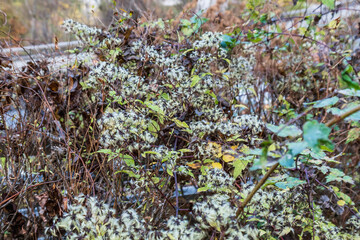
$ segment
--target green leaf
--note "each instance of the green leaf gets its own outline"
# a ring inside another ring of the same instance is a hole
[[[277,135],[281,137],[296,137],[302,134],[302,132],[297,126],[293,125],[289,126],[284,126],[286,125],[282,124],[279,126],[274,125],[270,124],[266,124],[266,127],[271,131]],[[278,131],[281,130],[280,132]]]
[[[234,170],[234,176],[235,180],[238,176],[242,176],[242,172],[247,166],[250,161],[249,160],[245,160],[240,158],[241,159],[238,159],[233,162]]]
[[[315,120],[311,120],[313,121],[308,121],[304,124],[303,129],[304,133],[303,136],[308,145],[316,151],[320,151],[320,146],[326,144],[327,147],[333,148],[333,146],[331,142],[328,138],[329,135],[331,131],[332,130],[325,125],[321,123],[319,123]]]
[[[155,185],[156,184],[160,182],[160,178],[158,177],[153,177],[151,178]]]
[[[262,14],[259,19],[260,22],[265,24],[266,23],[268,18],[268,14]]]
[[[302,152],[307,148],[308,144],[305,142],[301,141],[301,142],[288,143],[287,145],[291,155],[295,157],[296,156]]]
[[[282,166],[288,168],[293,168],[295,167],[294,156],[290,154],[285,154],[281,159],[280,157],[279,164]]]
[[[167,173],[171,176],[173,176],[173,174],[172,170],[167,168]]]
[[[339,94],[340,93],[347,96],[355,96],[360,97],[360,90],[350,89],[342,89],[344,90],[339,90]]]
[[[162,92],[161,97],[166,100],[170,100],[170,98],[169,94],[165,93],[163,93]]]
[[[244,136],[240,134],[239,135],[235,135],[226,139],[227,143],[229,141],[246,142],[246,140],[242,138],[240,138]]]
[[[288,226],[284,228],[279,235],[279,237],[289,234],[290,232],[294,232],[294,229],[292,227],[288,227]]]
[[[192,78],[192,82],[190,86],[190,87],[194,87],[200,80],[201,78],[197,75],[193,75]]]
[[[335,8],[335,0],[321,0],[322,3],[330,9],[331,9],[331,10]]]
[[[303,180],[298,179],[300,178],[288,177],[285,182],[279,182],[275,183],[276,186],[282,189],[290,188],[290,189],[294,187],[305,183],[305,181]]]
[[[357,102],[352,102],[348,104],[347,105],[346,107],[342,109],[336,108],[331,108],[326,111],[330,112],[335,115],[340,115],[353,109],[354,108],[355,108],[360,104]],[[357,112],[345,118],[346,121],[360,121],[360,111]]]
[[[255,160],[253,165],[250,169],[250,170],[254,170],[261,169],[259,168],[265,169],[266,166],[268,162],[267,157],[268,157],[269,149],[270,145],[273,143],[271,139],[270,138],[267,140],[262,142],[260,146],[262,147],[261,150],[260,158]]]
[[[181,20],[181,25],[184,26],[190,26],[191,24],[191,22],[189,20],[185,19],[181,19],[180,22]]]
[[[184,50],[186,50],[182,52],[183,51],[181,50],[180,49],[180,53],[181,51],[184,56],[185,55],[189,52],[195,50],[192,48],[190,49],[183,49]]]
[[[152,151],[146,151],[142,153],[142,156],[145,157],[147,153],[148,154],[152,154],[161,156],[158,152]]]
[[[191,36],[194,31],[192,28],[187,27],[183,27],[181,30],[184,35],[188,37]]]
[[[352,184],[354,184],[354,182],[352,178],[348,176],[345,176],[344,172],[341,171],[341,170],[334,168],[330,168],[330,172],[329,175],[326,176],[326,181],[327,183],[332,181],[336,181],[340,182],[343,181]]]
[[[139,175],[138,175],[133,172],[129,170],[122,170],[115,172],[115,174],[123,172],[124,173],[128,174],[130,178],[131,177],[138,178],[141,176]]]
[[[158,106],[155,105],[150,102],[146,101],[145,104],[145,105],[155,112],[159,114],[164,115],[164,113],[162,109]]]
[[[187,123],[179,120],[175,118],[173,119],[175,123],[178,127],[188,128],[186,129],[190,128],[189,127]]]
[[[148,126],[148,130],[152,135],[156,137],[158,136],[157,132],[160,130],[160,126],[159,125],[156,121],[152,120],[151,120]]]
[[[188,149],[180,149],[176,151],[178,151],[184,153],[188,152],[192,152],[194,150]]]
[[[359,138],[360,136],[360,128],[352,128],[348,133],[346,143],[352,142],[353,141]]]
[[[119,156],[121,160],[123,160],[126,164],[127,166],[131,167],[135,166],[135,163],[132,157],[129,155],[120,154]]]
[[[349,75],[350,74],[345,73],[341,75],[341,80],[346,84],[348,88],[358,90],[360,90],[360,88],[359,83],[358,83],[354,81],[353,80]]]
[[[101,149],[96,152],[98,153],[102,153],[109,154],[113,153],[112,150],[108,149]]]
[[[317,103],[312,107],[317,108],[321,108],[334,105],[335,104],[339,101],[339,98],[335,96],[335,97],[325,99],[318,101],[314,102]]]
[[[335,191],[335,193],[337,196],[337,197],[342,199],[349,205],[354,205],[354,203],[348,195],[339,191]]]
[[[198,187],[197,192],[203,192],[209,190],[209,187],[207,186],[199,188]]]

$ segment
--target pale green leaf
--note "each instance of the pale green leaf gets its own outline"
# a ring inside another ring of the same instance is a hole
[[[193,75],[192,77],[192,81],[190,87],[194,87],[201,79],[198,75]]]
[[[322,3],[330,9],[331,9],[331,10],[335,8],[335,0],[321,0]]]
[[[360,136],[360,128],[352,128],[348,133],[346,143],[352,142],[353,141],[359,138]]]
[[[234,176],[235,180],[238,176],[242,176],[242,172],[247,166],[250,161],[249,160],[245,160],[240,158],[241,159],[238,159],[233,162],[234,170]]]
[[[278,126],[270,124],[266,124],[266,127],[271,131],[277,135],[281,137],[296,137],[302,134],[302,131],[298,127],[294,125],[286,126],[283,124],[282,124]]]
[[[300,178],[288,177],[285,182],[279,182],[275,184],[278,187],[282,189],[291,188],[292,188],[299,185],[303,184],[306,182],[303,180],[298,179]]]
[[[339,98],[335,96],[335,97],[325,99],[315,102],[316,104],[312,107],[317,108],[321,108],[331,106],[335,104],[339,101]]]
[[[135,166],[135,163],[132,157],[129,155],[120,154],[120,156],[119,156],[121,160],[123,160],[126,164],[126,165],[131,167]]]
[[[175,124],[179,127],[186,128],[188,129],[189,128],[188,124],[175,118],[174,119]]]

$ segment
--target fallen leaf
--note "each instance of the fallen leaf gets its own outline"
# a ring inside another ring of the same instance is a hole
[[[220,163],[216,162],[214,163],[212,163],[212,167],[215,168],[222,169],[222,165]]]
[[[340,206],[344,206],[345,205],[345,201],[344,200],[340,200],[336,203]]]
[[[201,168],[201,164],[199,163],[189,163],[187,164],[190,168],[194,169],[198,169]]]
[[[226,154],[222,156],[222,158],[225,162],[229,162],[234,161],[235,157],[231,155],[227,154]]]

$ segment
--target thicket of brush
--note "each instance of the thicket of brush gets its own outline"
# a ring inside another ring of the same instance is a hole
[[[355,239],[360,237],[359,194],[359,178],[360,94],[357,52],[349,52],[349,25],[343,20],[330,22],[327,26],[318,27],[315,22],[317,15],[299,20],[309,22],[309,27],[295,27],[288,31],[281,22],[274,6],[261,1],[250,1],[240,17],[227,12],[217,14],[213,7],[206,14],[189,12],[176,19],[133,19],[130,12],[115,11],[113,24],[107,29],[100,29],[70,20],[63,22],[63,28],[82,42],[82,46],[71,51],[79,59],[65,70],[52,71],[47,61],[32,61],[19,71],[12,68],[12,63],[5,57],[0,58],[1,118],[1,173],[0,230],[2,239],[32,239],[41,236],[71,239]]]

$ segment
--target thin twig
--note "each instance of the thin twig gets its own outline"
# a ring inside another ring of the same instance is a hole
[[[9,34],[1,30],[0,31],[1,32],[6,35],[18,44],[24,51],[29,57],[34,64],[36,64],[35,60],[34,60],[30,54],[22,45],[22,44]]]
[[[176,217],[178,217],[179,207],[179,201],[178,196],[179,198],[178,194],[179,196],[178,191],[178,187],[177,178],[176,171],[173,172],[173,173],[175,181],[175,187],[176,203]]]
[[[17,193],[7,198],[1,202],[0,203],[0,208],[2,208],[4,204],[11,200],[15,198],[22,193],[27,191],[29,189],[43,185],[53,183],[61,181],[59,180],[54,180],[56,181],[52,181],[40,183],[30,186],[24,189],[23,189]]]

